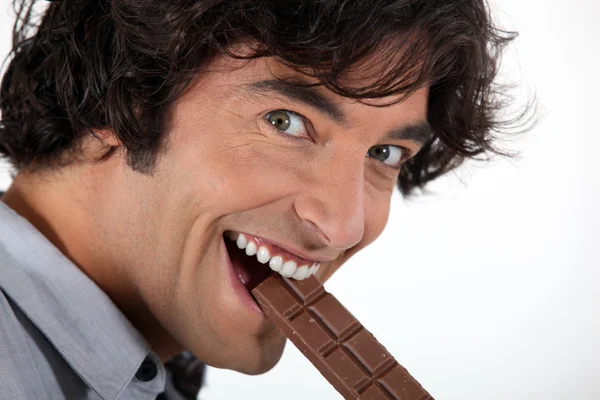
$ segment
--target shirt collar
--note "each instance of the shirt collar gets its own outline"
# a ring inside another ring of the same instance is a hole
[[[146,356],[151,352],[152,359],[158,360],[145,339],[100,288],[41,234],[31,223],[30,223],[0,200],[0,286],[47,338],[80,377],[104,399],[116,399],[125,389]],[[163,364],[158,362],[159,373],[155,383],[164,388],[166,376]]]

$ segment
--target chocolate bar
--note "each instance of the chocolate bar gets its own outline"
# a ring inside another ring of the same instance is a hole
[[[395,400],[434,400],[420,385],[334,296],[327,292],[317,279],[313,276],[301,281],[285,278],[278,274],[274,274],[252,290],[252,294],[268,319],[273,322],[312,363],[338,392],[346,399]]]

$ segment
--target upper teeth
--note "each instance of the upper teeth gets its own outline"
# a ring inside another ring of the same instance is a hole
[[[259,262],[263,264],[269,263],[270,268],[285,277],[290,277],[298,280],[302,280],[316,273],[320,267],[320,263],[316,262],[311,265],[305,264],[298,266],[296,262],[291,260],[286,261],[279,255],[272,257],[267,247],[262,245],[258,246],[253,240],[249,240],[244,234],[238,234],[230,232],[227,236],[232,240],[235,240],[238,248],[241,249],[245,249],[246,254],[249,256],[256,256]]]

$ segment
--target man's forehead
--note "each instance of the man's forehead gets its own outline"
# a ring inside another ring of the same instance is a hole
[[[283,92],[279,90],[272,90],[284,88],[288,94],[295,92],[305,94],[314,92],[334,103],[343,104],[341,103],[353,104],[360,101],[355,98],[345,97],[329,89],[318,79],[311,75],[311,71],[300,71],[279,61],[274,57],[264,57],[249,61],[245,60],[237,67],[243,69],[239,80],[225,79],[230,89],[237,94],[254,94],[258,92],[276,91]],[[360,100],[363,104],[378,107],[385,107],[400,102],[406,98],[406,93],[398,93],[382,98],[369,98]],[[350,89],[360,89],[365,85],[370,84],[364,78],[351,80],[347,77],[341,77],[339,83]],[[428,86],[415,90],[428,92]],[[342,123],[340,118],[331,112],[332,117]],[[356,68],[352,73],[359,75],[361,74]],[[310,88],[310,90],[302,90],[302,88]]]
[[[383,76],[395,71],[399,66],[404,65],[406,69],[405,73],[400,73],[398,78],[414,81],[422,68],[422,60],[416,60],[408,66],[403,61],[404,54],[411,41],[404,35],[399,34],[382,43],[380,47],[360,59],[337,76],[337,83],[342,87],[361,90],[369,87],[378,86]],[[275,78],[292,83],[300,82],[304,84],[321,85],[321,81],[313,76],[315,71],[308,67],[290,66],[284,61],[274,56],[264,56],[252,59],[238,59],[219,53],[211,63],[214,69],[227,73],[237,71],[237,77],[247,83]],[[239,43],[230,47],[231,52],[241,57],[251,57],[254,53],[257,46],[252,43]],[[383,101],[376,99],[369,99],[369,102],[375,105],[394,102],[393,95]],[[316,87],[322,94],[335,97],[338,95],[324,87]],[[227,76],[223,76],[225,83],[239,83],[238,79],[232,80]],[[354,102],[353,99],[339,96],[338,101]],[[310,60],[306,60],[306,65],[313,64]],[[403,94],[398,94],[396,98],[401,98]]]

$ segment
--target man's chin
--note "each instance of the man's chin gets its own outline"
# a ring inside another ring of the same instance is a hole
[[[273,331],[261,339],[260,348],[258,356],[251,361],[238,364],[238,368],[233,368],[237,371],[248,375],[259,375],[270,371],[281,359],[287,340],[284,335],[277,331]]]

